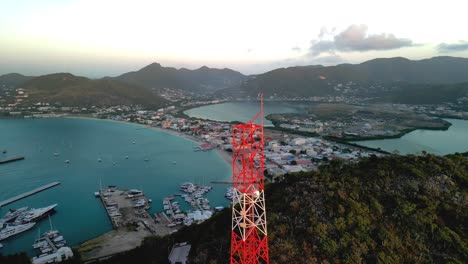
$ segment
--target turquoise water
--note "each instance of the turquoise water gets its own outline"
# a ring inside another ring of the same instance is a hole
[[[371,140],[363,141],[356,141],[355,143],[365,146],[382,149],[391,152],[397,150],[402,154],[412,154],[419,153],[422,151],[440,155],[444,155],[459,152],[464,152],[468,151],[468,121],[464,120],[450,119],[444,119],[453,124],[447,131],[425,130],[416,130],[407,134],[400,138],[396,139]]]
[[[260,102],[253,102],[247,101],[245,102],[230,102],[221,104],[209,105],[191,109],[184,111],[185,114],[191,117],[221,121],[232,121],[249,122],[260,110]],[[295,104],[290,102],[273,102],[267,101],[264,105],[265,116],[274,113],[278,114],[281,113],[296,113],[303,112],[308,106],[307,104],[299,103]],[[265,119],[265,126],[272,126],[271,122]]]
[[[0,201],[54,181],[60,181],[60,185],[6,206],[0,210],[1,217],[10,209],[24,206],[37,207],[58,203],[55,214],[51,217],[54,227],[60,230],[71,246],[100,235],[113,229],[100,201],[92,195],[99,187],[99,181],[101,177],[103,186],[116,185],[122,188],[132,188],[143,189],[149,198],[153,199],[152,212],[162,210],[162,198],[177,192],[181,183],[187,181],[209,184],[213,180],[227,180],[230,176],[230,167],[214,152],[195,152],[191,149],[197,144],[181,137],[135,125],[101,120],[77,119],[30,119],[0,120],[0,150],[7,149],[7,154],[0,154],[1,159],[14,156],[25,156],[26,160],[0,165]],[[49,229],[49,224],[46,218],[40,222],[32,229],[17,236],[1,242],[4,246],[1,252],[7,254],[23,251],[32,252],[32,244],[40,227],[41,233]],[[228,201],[224,197],[226,185],[212,185],[215,189],[207,195],[212,206],[227,205]],[[59,152],[60,156],[54,157],[53,152]],[[102,158],[102,162],[97,162],[97,158]],[[124,156],[130,156],[127,161]],[[150,159],[145,163],[144,158]],[[68,158],[69,164],[64,163]]]

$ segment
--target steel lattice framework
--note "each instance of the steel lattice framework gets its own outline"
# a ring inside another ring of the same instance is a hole
[[[234,191],[233,195],[232,216],[231,251],[230,262],[232,264],[269,263],[267,232],[266,212],[264,190],[264,172],[265,164],[264,145],[263,96],[261,96],[261,104],[260,111],[249,123],[236,125],[232,127],[232,163],[233,173],[232,178]],[[260,118],[261,124],[253,123]]]

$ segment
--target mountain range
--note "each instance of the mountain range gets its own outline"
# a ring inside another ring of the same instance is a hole
[[[320,65],[308,66],[300,66],[276,69],[256,76],[248,80],[238,87],[223,90],[218,92],[219,95],[242,96],[255,96],[261,91],[267,96],[275,95],[289,97],[335,95],[340,94],[334,88],[337,84],[356,83],[362,86],[371,86],[377,83],[389,85],[398,84],[407,85],[411,84],[440,85],[468,82],[468,59],[453,57],[437,57],[415,61],[400,57],[392,58],[376,59],[357,64],[343,64],[325,67]]]
[[[205,66],[195,70],[191,70],[184,68],[178,69],[170,67],[163,67],[158,63],[153,63],[137,71],[126,73],[114,78],[113,79],[148,88],[157,88],[155,89],[166,88],[179,89],[191,92],[204,93],[210,93],[221,89],[238,86],[245,80],[247,79],[247,76],[227,68],[221,69],[209,68]]]
[[[93,80],[64,73],[34,77],[13,73],[0,76],[0,88],[21,88],[31,89],[33,100],[56,100],[66,103],[94,103],[107,105],[117,103],[143,103],[147,105],[161,105],[165,100],[155,94],[162,88],[167,88],[197,94],[211,94],[215,97],[256,97],[260,91],[266,96],[287,97],[296,97],[349,95],[360,97],[378,97],[387,102],[439,103],[443,100],[453,100],[468,95],[468,59],[453,57],[437,57],[421,60],[413,60],[398,57],[376,59],[357,64],[343,64],[327,67],[319,65],[289,67],[276,69],[262,74],[247,76],[232,70],[203,67],[194,70],[164,67],[157,63],[153,63],[137,71],[125,73],[119,76]]]

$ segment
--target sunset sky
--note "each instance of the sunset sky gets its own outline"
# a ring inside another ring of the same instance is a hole
[[[152,62],[159,62],[164,66],[198,68],[203,65],[210,67],[228,67],[246,74],[259,73],[280,67],[315,64],[332,65],[346,62],[359,63],[373,58],[402,56],[412,59],[420,59],[438,56],[453,56],[468,57],[468,32],[465,20],[468,7],[468,1],[374,1],[294,1],[256,1],[252,0],[222,1],[177,1],[135,0],[131,1],[105,0],[68,0],[16,1],[0,0],[0,74],[12,72],[35,75],[57,72],[65,72],[92,77],[113,76],[141,68]]]

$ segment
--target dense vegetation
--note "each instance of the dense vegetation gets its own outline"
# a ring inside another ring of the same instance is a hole
[[[266,190],[268,211],[270,255],[272,263],[426,263],[467,263],[468,259],[467,232],[468,212],[467,198],[468,162],[461,154],[444,157],[425,155],[423,156],[391,156],[380,158],[372,157],[355,164],[345,164],[340,161],[334,161],[328,166],[322,167],[320,173],[301,173],[286,176],[283,182],[268,185]],[[103,263],[167,263],[167,256],[173,243],[187,241],[192,244],[191,257],[193,263],[228,263],[229,246],[230,212],[226,209],[204,224],[187,228],[183,231],[165,238],[148,238],[142,247],[102,262]]]
[[[336,160],[321,168],[320,172],[286,175],[283,181],[268,185],[266,189],[268,213],[270,255],[271,263],[468,263],[467,225],[468,219],[468,159],[460,154],[441,157],[425,154],[421,156],[401,156],[393,155],[379,158],[374,156],[357,163],[349,164]],[[167,258],[173,243],[188,241],[193,246],[190,255],[191,263],[228,263],[230,235],[230,209],[225,209],[203,224],[189,227],[180,232],[164,238],[154,237],[147,238],[141,247],[100,262],[105,263],[168,263]]]

